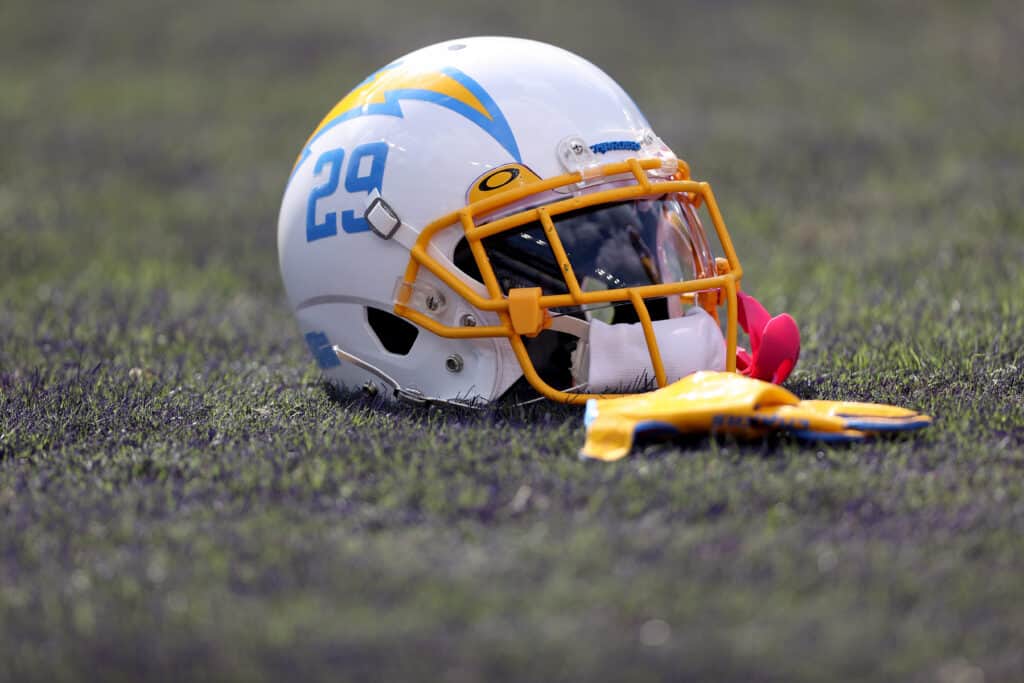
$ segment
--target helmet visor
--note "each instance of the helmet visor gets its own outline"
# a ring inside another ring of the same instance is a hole
[[[704,231],[689,199],[681,195],[666,195],[659,198],[636,200],[588,208],[552,217],[557,233],[582,290],[594,291],[689,281],[714,275],[714,263]],[[486,238],[482,242],[498,281],[504,292],[514,288],[539,286],[545,295],[569,293],[565,277],[559,268],[541,222],[532,222]],[[633,308],[627,305],[600,304],[558,311],[565,313],[582,312],[610,323],[620,321],[615,309]],[[652,318],[674,317],[683,313],[680,297],[670,297],[663,306],[651,307]],[[479,275],[468,249],[463,243],[456,251],[455,260],[459,267],[479,279]]]

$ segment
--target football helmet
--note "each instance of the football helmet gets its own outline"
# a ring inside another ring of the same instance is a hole
[[[737,347],[737,292],[742,270],[709,184],[691,179],[688,167],[656,135],[635,103],[612,78],[583,58],[548,44],[515,38],[479,37],[447,41],[417,50],[379,69],[342,98],[318,125],[300,151],[285,190],[277,227],[280,266],[288,298],[312,355],[332,382],[415,400],[492,401],[525,382],[542,396],[574,404],[605,393],[640,391],[662,386],[698,370],[735,370]],[[709,219],[722,252],[716,259],[700,219]]]

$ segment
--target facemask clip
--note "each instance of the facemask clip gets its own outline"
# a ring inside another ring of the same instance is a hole
[[[418,281],[413,283],[405,282],[404,278],[398,278],[393,293],[393,300],[396,304],[403,305],[435,318],[439,318],[448,307],[448,301],[443,292],[428,283]]]
[[[579,173],[581,178],[577,186],[582,188],[586,181],[600,175],[601,164],[596,155],[582,138],[573,136],[562,140],[557,147],[557,155],[563,167],[570,173]]]
[[[641,152],[644,158],[656,158],[661,160],[661,168],[651,173],[664,177],[670,177],[676,174],[679,169],[679,162],[674,152],[653,131],[647,130],[644,134],[641,141]]]

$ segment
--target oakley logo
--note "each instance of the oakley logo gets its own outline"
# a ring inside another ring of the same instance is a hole
[[[491,191],[502,188],[510,183],[518,177],[520,173],[519,169],[513,167],[500,169],[484,177],[477,186],[479,190],[484,192]]]

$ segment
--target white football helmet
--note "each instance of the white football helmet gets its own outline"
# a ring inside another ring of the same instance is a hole
[[[576,404],[599,393],[649,389],[702,369],[736,369],[736,294],[741,268],[708,184],[690,180],[688,167],[657,137],[631,98],[607,75],[583,58],[547,44],[514,38],[478,37],[443,42],[413,52],[375,72],[344,97],[317,126],[297,157],[279,215],[278,244],[283,282],[309,349],[327,377],[337,383],[415,400],[490,401],[501,397],[522,378],[543,396]],[[697,214],[706,208],[725,258],[714,258]],[[727,307],[724,336],[717,310]]]

